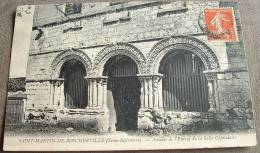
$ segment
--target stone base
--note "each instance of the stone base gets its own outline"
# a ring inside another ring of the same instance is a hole
[[[46,109],[36,108],[26,108],[25,111],[25,118],[26,122],[44,122],[48,124],[58,124],[60,127],[65,128],[71,127],[76,128],[85,129],[86,131],[97,132],[109,132],[109,110],[105,109],[78,109],[54,108],[50,109],[44,108]]]
[[[142,132],[147,132],[153,134],[159,134],[194,133],[211,131],[220,132],[233,132],[243,130],[254,130],[252,117],[244,116],[230,116],[224,113],[217,113],[207,112],[203,113],[199,112],[184,112],[164,111],[163,109],[141,108],[138,113],[138,130]],[[109,123],[110,113],[108,109],[97,108],[77,109],[55,108],[25,108],[25,121],[30,123],[31,122],[43,122],[47,124],[55,124],[62,128],[67,128],[71,127],[77,129],[93,132],[113,132],[116,130]]]
[[[146,132],[152,134],[168,134],[187,133],[220,132],[228,132],[245,131],[249,131],[253,129],[252,122],[252,118],[244,116],[231,117],[224,113],[215,113],[211,111],[209,112],[179,112],[169,111],[165,112],[161,110],[157,110],[146,108],[148,109],[140,109],[138,116],[138,130],[142,132]]]
[[[156,127],[162,127],[164,126],[163,115],[164,110],[157,108],[159,109],[153,108],[141,108],[138,113],[138,129],[141,130],[147,130],[154,129]]]

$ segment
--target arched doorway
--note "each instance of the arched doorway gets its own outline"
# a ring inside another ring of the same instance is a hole
[[[161,61],[160,65],[159,72],[163,74],[164,76],[162,84],[163,88],[163,94],[164,106],[166,110],[180,111],[197,112],[207,112],[209,108],[208,87],[208,83],[204,73],[203,72],[205,69],[204,65],[200,58],[192,52],[185,50],[173,50],[175,51],[169,52],[165,55]]]
[[[65,101],[64,106],[67,108],[73,109],[78,108],[85,108],[87,105],[87,95],[88,91],[87,90],[87,80],[83,79],[86,75],[86,71],[84,65],[79,61],[75,59],[72,59],[67,61],[62,65],[60,74],[60,78],[64,78],[64,93]]]
[[[138,69],[136,64],[130,57],[123,55],[117,55],[110,58],[106,63],[104,67],[103,75],[108,77],[108,89],[107,93],[108,99],[107,98],[108,105],[110,112],[110,122],[111,124],[110,126],[113,130],[113,126],[118,131],[137,130],[137,117],[138,111],[140,107],[140,83],[137,77]]]

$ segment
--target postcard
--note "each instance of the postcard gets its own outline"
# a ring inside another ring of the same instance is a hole
[[[123,2],[68,3],[62,4],[26,5],[17,8],[13,41],[7,99],[4,136],[4,150],[13,151],[66,151],[143,150],[180,149],[232,147],[247,147],[256,145],[256,137],[253,116],[249,78],[238,6],[238,2],[198,1],[131,1]]]

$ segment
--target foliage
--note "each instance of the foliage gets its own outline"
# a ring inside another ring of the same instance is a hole
[[[8,84],[8,92],[12,92],[23,91],[27,90],[25,88],[25,83],[26,85],[25,81],[25,77],[20,77],[22,78],[13,78],[9,79]]]

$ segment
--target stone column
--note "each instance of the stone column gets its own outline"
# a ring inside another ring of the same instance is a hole
[[[163,109],[163,98],[162,89],[163,91],[162,86],[162,79],[163,75],[160,74],[160,75],[153,76],[153,90],[154,90],[153,92],[155,97],[154,98],[155,107],[158,107],[159,109]]]
[[[138,116],[138,129],[142,130],[145,129],[153,127],[154,126],[150,124],[153,123],[154,125],[153,116],[155,113],[155,111],[157,115],[163,115],[163,110],[162,83],[162,74],[139,74],[138,76],[141,83],[141,93],[140,97],[141,103],[141,108],[139,109]]]
[[[88,106],[86,107],[86,111],[90,116],[91,119],[93,115],[93,120],[94,118],[97,122],[97,126],[99,131],[107,132],[109,129],[109,111],[107,105],[107,77],[103,76],[96,76],[94,77],[86,77],[84,78],[88,80],[88,90],[89,88],[88,94],[89,92],[88,99]]]
[[[92,101],[92,105],[93,107],[97,107],[98,105],[98,96],[99,96],[97,92],[98,92],[97,89],[98,91],[97,85],[98,85],[97,81],[99,80],[96,79],[92,79],[92,83],[93,87],[92,85],[93,94]]]
[[[145,76],[144,79],[144,108],[148,108],[149,106],[149,101],[148,96],[149,98],[148,87],[148,81],[149,81]]]
[[[155,109],[161,109],[163,108],[162,91],[162,74],[140,74],[138,75],[141,85],[141,93],[140,97],[141,101],[141,109],[146,109],[150,108]]]
[[[50,87],[51,85],[50,92],[50,106],[54,107],[58,107],[59,106],[64,107],[64,99],[65,101],[64,94],[64,79],[60,78],[56,78],[58,79],[54,79],[50,80]]]
[[[215,112],[217,111],[216,106],[218,102],[218,95],[217,91],[218,93],[217,86],[217,75],[216,71],[204,71],[204,73],[208,81],[208,91],[209,101],[210,109],[209,107],[209,112]]]
[[[103,76],[98,76],[100,77],[86,77],[84,78],[88,80],[88,103],[87,110],[88,108],[95,109],[100,109],[107,108],[107,77]]]
[[[145,82],[143,78],[141,77],[139,77],[140,82],[141,86],[141,87],[140,91],[141,89],[140,94],[140,104],[141,102],[140,107],[143,108],[144,107],[145,101],[145,94],[144,96],[145,90],[144,92],[145,87],[143,86],[145,86]]]
[[[54,92],[54,87],[55,89],[54,85],[54,81],[51,80],[49,83],[50,83],[50,91],[49,102],[49,106],[52,107],[53,105],[53,101],[54,103],[53,98],[55,93]]]
[[[102,79],[102,84],[103,90],[102,88],[103,92],[103,98],[102,101],[103,99],[103,104],[102,105],[104,109],[108,109],[107,98],[107,80],[108,82],[107,78],[103,78],[105,79]]]
[[[149,103],[148,107],[150,108],[154,108],[154,104],[155,104],[153,97],[154,96],[153,89],[153,77],[152,76],[146,79],[148,79],[148,98],[149,96],[148,103]]]
[[[65,101],[64,88],[64,81],[61,81],[60,83],[60,87],[59,91],[60,89],[59,103],[59,107],[64,108],[65,106]]]

